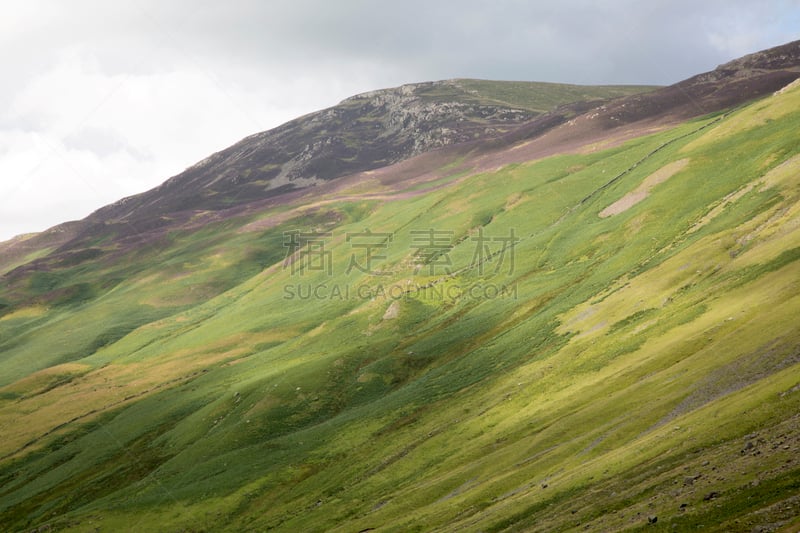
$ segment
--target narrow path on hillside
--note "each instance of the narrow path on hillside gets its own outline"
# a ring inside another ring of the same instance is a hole
[[[519,237],[516,243],[512,243],[504,246],[495,252],[486,256],[482,260],[461,268],[451,273],[426,283],[422,288],[429,288],[443,282],[454,278],[464,273],[481,267],[486,263],[503,254],[510,248],[515,246],[524,241],[529,240],[561,224],[567,217],[601,192],[616,183],[652,157],[667,147],[678,141],[694,135],[720,122],[728,116],[731,111],[729,111],[695,129],[664,142],[608,181],[595,189],[573,206],[567,209],[565,213],[555,221],[542,229],[525,237]],[[406,290],[403,294],[410,294],[419,288]]]
[[[669,140],[663,143],[621,172],[599,187],[594,190],[565,212],[556,222],[546,229],[548,229],[558,224],[570,214],[601,192],[614,184],[630,173],[638,167],[646,162],[652,157],[667,147],[680,140],[693,135],[701,131],[718,123],[722,120],[727,117],[727,112],[698,128]]]

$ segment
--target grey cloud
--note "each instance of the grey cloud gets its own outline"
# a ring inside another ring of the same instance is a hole
[[[322,64],[354,62],[393,64],[408,80],[459,76],[606,83],[620,82],[669,83],[733,58],[727,51],[716,49],[709,40],[710,31],[730,31],[745,20],[759,36],[756,46],[767,47],[793,38],[785,28],[777,28],[775,10],[791,10],[793,2],[774,2],[773,10],[749,1],[663,1],[639,2],[627,0],[600,3],[583,0],[564,0],[560,2],[526,2],[514,0],[443,2],[414,0],[399,2],[281,0],[266,3],[246,1],[227,3],[163,3],[149,3],[144,9],[160,28],[173,28],[172,37],[199,57],[227,56],[233,61],[245,61],[263,65],[292,64],[310,69]]]
[[[643,83],[670,83],[733,58],[729,51],[714,48],[709,34],[752,30],[757,48],[775,45],[797,37],[797,30],[779,21],[800,12],[797,0],[754,3],[748,0],[691,0],[614,1],[562,0],[558,2],[508,0],[455,2],[424,0],[391,1],[341,0],[334,2],[307,0],[160,1],[152,0],[109,2],[82,0],[57,8],[57,18],[33,27],[23,55],[17,47],[5,47],[0,56],[26,75],[44,67],[50,55],[73,44],[90,48],[105,73],[167,70],[177,64],[194,62],[221,73],[231,66],[311,72],[358,64],[367,69],[380,65],[395,73],[395,78],[407,82],[460,76],[485,78],[526,79],[588,83],[638,82]]]

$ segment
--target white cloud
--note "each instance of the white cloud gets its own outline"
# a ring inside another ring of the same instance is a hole
[[[74,48],[60,52],[58,61],[51,69],[36,76],[20,91],[0,119],[7,126],[0,131],[0,240],[22,232],[39,231],[61,222],[84,217],[101,206],[155,186],[194,163],[252,133],[265,130],[317,108],[328,106],[357,90],[371,88],[370,82],[354,73],[348,80],[320,87],[320,79],[297,72],[282,72],[274,77],[251,71],[210,72],[189,64],[170,70],[133,74],[103,74],[90,51]]]

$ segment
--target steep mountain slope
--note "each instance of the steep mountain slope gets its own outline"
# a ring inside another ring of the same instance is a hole
[[[664,117],[683,119],[723,109],[779,89],[800,76],[800,41],[724,64],[712,72],[697,76],[651,94],[650,87],[586,87],[539,83],[454,80],[407,85],[398,88],[375,91],[350,98],[334,107],[303,117],[278,128],[248,138],[208,158],[150,192],[120,202],[97,212],[94,218],[102,220],[156,216],[186,209],[219,209],[363,171],[383,167],[438,148],[479,140],[484,141],[514,132],[512,140],[556,125],[596,106],[598,100],[622,97],[597,112],[596,123],[607,129],[647,118]]]
[[[648,87],[587,87],[547,83],[452,80],[411,85],[355,96],[332,108],[305,116],[270,131],[256,134],[194,166],[155,189],[105,207],[84,220],[21,239],[0,244],[0,274],[45,255],[67,255],[91,246],[93,241],[115,239],[125,247],[142,245],[169,233],[232,214],[229,210],[261,210],[265,201],[270,204],[290,202],[307,187],[399,162],[421,153],[444,152],[433,158],[426,158],[393,177],[423,174],[444,161],[460,160],[463,170],[491,169],[506,164],[629,139],[687,119],[733,106],[773,92],[800,76],[800,41],[747,56],[664,89],[648,92]]]
[[[648,115],[609,130],[605,145],[566,144],[561,154],[525,161],[564,131],[608,113],[609,104],[534,135],[532,129],[460,151],[435,154],[317,186],[310,192],[203,215],[170,232],[145,231],[139,244],[97,230],[88,246],[48,255],[12,270],[4,278],[5,313],[0,321],[0,523],[13,531],[48,525],[63,530],[485,531],[657,529],[735,531],[796,529],[800,490],[800,327],[800,85],[794,84],[743,107],[679,122],[679,113]],[[748,70],[781,52],[735,62]],[[585,127],[585,142],[605,127]],[[723,74],[713,94],[727,93]]]
[[[378,168],[445,146],[497,137],[558,107],[558,116],[569,116],[610,99],[653,89],[647,86],[580,86],[548,83],[469,80],[445,80],[376,91],[349,98],[337,106],[301,117],[272,130],[256,134],[200,162],[151,191],[121,200],[99,210],[83,220],[56,227],[37,235],[28,235],[0,244],[0,275],[45,255],[68,255],[91,246],[93,242],[113,240],[127,246],[139,246],[164,234],[198,222],[201,217],[215,217],[215,213],[240,207],[262,200],[279,203],[296,198],[293,192],[351,174]],[[33,265],[38,271],[48,266],[41,262]]]

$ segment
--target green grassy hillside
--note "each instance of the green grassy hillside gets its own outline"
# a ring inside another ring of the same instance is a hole
[[[800,326],[800,86],[740,109],[695,120],[605,151],[552,157],[477,175],[455,175],[431,189],[299,200],[297,205],[207,224],[195,232],[173,232],[143,251],[130,252],[100,241],[91,252],[5,286],[0,331],[0,524],[12,531],[44,526],[67,531],[534,531],[623,530],[792,531],[800,526]]]

